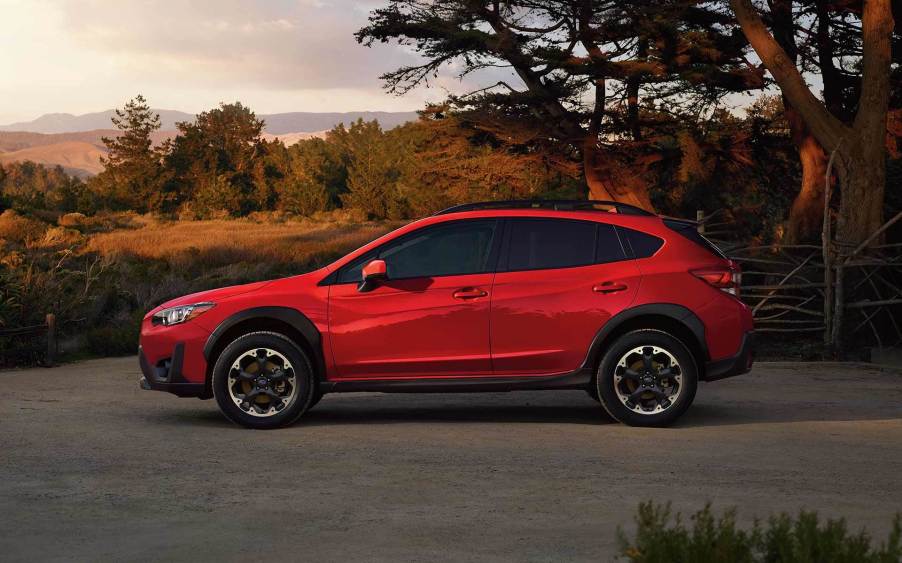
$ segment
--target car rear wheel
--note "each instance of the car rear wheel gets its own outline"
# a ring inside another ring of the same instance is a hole
[[[270,332],[255,332],[241,336],[229,344],[220,355],[214,367],[212,382],[213,393],[220,409],[227,418],[236,423],[251,428],[273,428],[290,424],[302,415],[309,407],[314,396],[314,376],[309,360],[300,348],[284,335]]]
[[[682,342],[668,333],[649,328],[628,333],[618,338],[603,357],[596,379],[599,399],[606,411],[615,419],[628,425],[657,427],[670,425],[686,411],[694,399],[697,387],[698,375],[693,356]]]

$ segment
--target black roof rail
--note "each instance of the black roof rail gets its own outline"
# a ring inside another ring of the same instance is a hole
[[[464,204],[451,207],[434,213],[434,215],[442,215],[470,211],[501,209],[542,209],[565,210],[593,210],[597,207],[602,206],[615,209],[617,213],[628,215],[654,216],[655,214],[636,206],[620,202],[603,200],[508,200],[504,201],[489,201]]]

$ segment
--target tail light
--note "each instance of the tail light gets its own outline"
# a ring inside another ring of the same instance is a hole
[[[690,273],[706,282],[713,287],[717,288],[738,297],[741,281],[741,272],[738,266],[731,267],[693,270]]]

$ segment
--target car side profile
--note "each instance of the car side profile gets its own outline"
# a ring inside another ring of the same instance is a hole
[[[207,291],[174,299],[150,311],[142,321],[139,352],[143,388],[170,392],[182,397],[214,398],[226,418],[250,428],[271,428],[293,423],[328,393],[364,391],[393,392],[449,392],[584,389],[615,419],[635,426],[664,426],[676,421],[692,403],[699,381],[711,381],[747,372],[752,366],[753,321],[749,308],[738,299],[740,269],[697,232],[694,223],[662,217],[622,203],[587,201],[512,201],[460,205],[399,228],[319,270],[292,277]]]

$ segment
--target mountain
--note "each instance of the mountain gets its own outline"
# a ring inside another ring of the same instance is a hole
[[[368,121],[377,119],[385,130],[418,118],[416,112],[363,112],[328,113],[296,112],[257,115],[265,122],[265,132],[277,135],[289,133],[318,132],[330,129],[341,122],[347,125],[358,119]],[[112,128],[111,118],[114,114],[114,110],[77,115],[65,113],[45,114],[31,121],[0,125],[0,131],[10,131],[52,134],[80,132]],[[176,122],[193,120],[195,115],[179,111],[154,109],[161,116],[161,130],[174,130]]]
[[[102,137],[115,137],[120,131],[109,129],[97,129],[88,131],[50,134],[17,131],[13,132],[0,131],[0,163],[19,162],[28,160],[48,166],[62,166],[69,174],[84,178],[97,174],[103,169],[99,159],[107,153],[106,148],[102,141]],[[313,132],[291,132],[278,134],[264,133],[263,138],[269,141],[279,139],[288,147],[301,140],[315,137],[324,138],[327,131],[315,131]],[[154,143],[158,145],[177,134],[176,130],[163,130],[153,133]]]
[[[69,174],[83,178],[96,174],[104,169],[99,159],[106,153],[91,143],[80,141],[65,141],[58,143],[39,145],[8,152],[0,152],[0,164],[11,162],[30,161],[48,166],[61,166]]]

